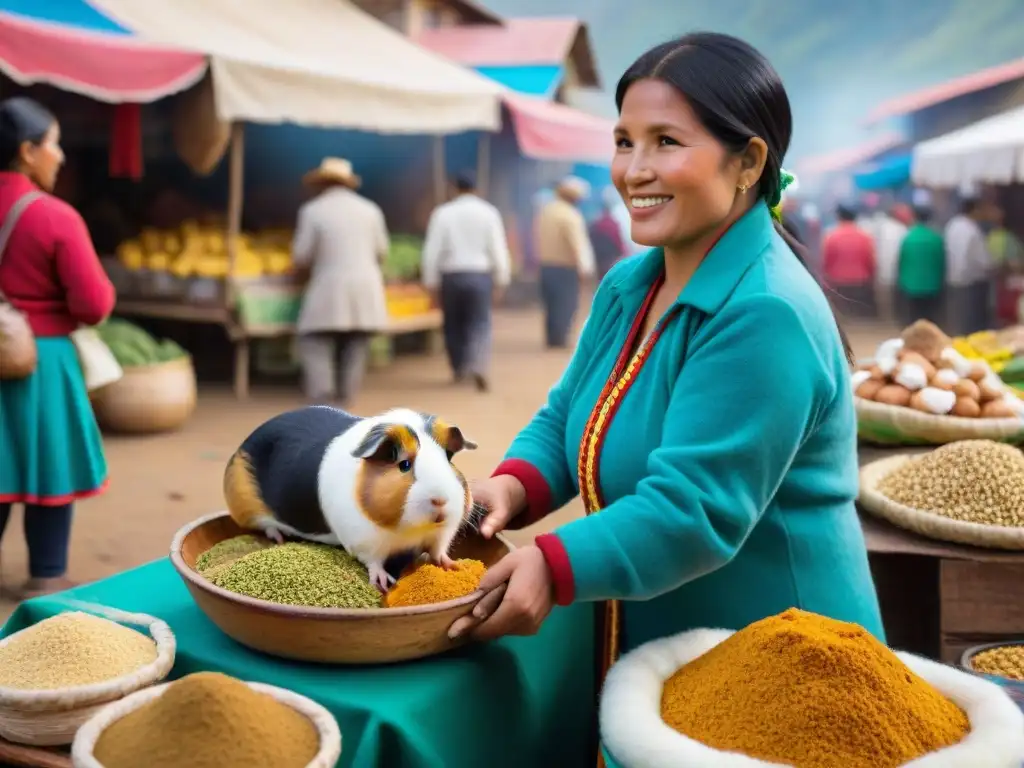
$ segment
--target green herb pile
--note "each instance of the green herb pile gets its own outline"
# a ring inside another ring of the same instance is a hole
[[[261,536],[247,534],[234,537],[220,542],[198,556],[195,563],[195,569],[211,581],[217,573],[243,556],[272,546],[273,542]]]
[[[396,234],[391,237],[389,252],[383,264],[382,271],[386,279],[398,282],[416,280],[420,273],[423,239],[414,235]]]
[[[217,545],[197,558],[196,570],[219,587],[243,595],[284,605],[339,608],[375,608],[381,606],[381,593],[370,583],[366,568],[341,548],[309,542],[290,542],[280,545],[267,545],[254,536],[240,536]]]
[[[97,332],[110,349],[117,361],[124,367],[137,367],[150,365],[186,357],[187,353],[176,343],[170,339],[158,340],[139,327],[123,319],[112,318],[97,326]]]

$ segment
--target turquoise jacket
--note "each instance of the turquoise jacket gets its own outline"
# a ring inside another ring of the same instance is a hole
[[[739,628],[793,606],[859,624],[884,640],[878,604],[854,502],[858,489],[856,422],[847,365],[836,323],[821,289],[776,232],[767,207],[759,203],[717,242],[677,300],[680,310],[666,326],[609,426],[601,457],[599,483],[606,503],[603,509],[536,539],[553,572],[558,603],[624,599],[623,648],[697,627]],[[656,250],[620,261],[601,282],[572,360],[540,410],[512,444],[495,474],[516,475],[527,490],[528,510],[515,522],[525,525],[568,503],[578,492],[577,461],[582,435],[646,294],[662,270],[663,252]]]

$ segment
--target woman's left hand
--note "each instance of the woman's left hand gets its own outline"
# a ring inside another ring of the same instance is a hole
[[[453,639],[469,633],[477,640],[489,640],[508,635],[534,635],[554,606],[554,588],[552,576],[545,557],[538,547],[532,545],[514,550],[487,571],[479,586],[486,593],[471,614],[456,621],[448,632]]]

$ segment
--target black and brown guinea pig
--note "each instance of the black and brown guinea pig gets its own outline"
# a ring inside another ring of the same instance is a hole
[[[427,553],[435,563],[450,567],[449,547],[472,510],[472,499],[466,479],[450,461],[459,450],[477,448],[459,429],[435,417],[408,409],[396,409],[371,417],[359,417],[329,406],[309,406],[272,417],[247,437],[229,461],[224,478],[224,494],[231,517],[242,529],[259,530],[279,543],[285,534],[317,542],[340,545],[367,567],[372,583],[386,590],[394,580],[383,567],[389,556],[410,550]]]

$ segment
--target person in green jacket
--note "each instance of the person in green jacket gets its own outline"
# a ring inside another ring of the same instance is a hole
[[[919,206],[914,209],[915,222],[904,238],[900,247],[897,280],[897,288],[901,322],[908,325],[919,319],[927,319],[941,326],[943,318],[943,291],[945,279],[945,249],[943,235],[931,226],[932,211],[926,207]]]
[[[777,73],[762,55],[742,41],[722,34],[698,33],[653,48],[630,68],[619,83],[612,179],[630,207],[633,237],[652,250],[618,262],[601,282],[572,359],[540,410],[517,436],[491,478],[473,484],[473,497],[489,511],[480,526],[484,536],[532,523],[580,495],[588,513],[512,552],[489,570],[481,587],[495,592],[449,631],[484,638],[535,632],[556,604],[594,603],[600,627],[600,673],[622,652],[652,640],[703,626],[738,629],[794,606],[859,625],[884,640],[881,616],[854,501],[858,492],[857,439],[848,349],[825,294],[800,260],[804,249],[790,239],[773,215],[789,177],[780,167],[793,131],[789,99]]]

